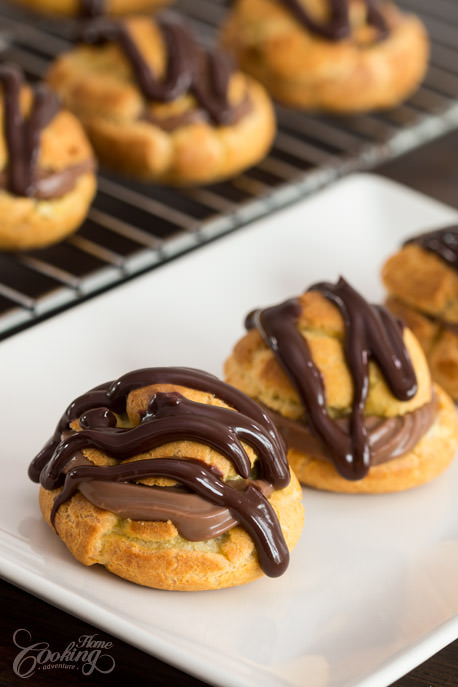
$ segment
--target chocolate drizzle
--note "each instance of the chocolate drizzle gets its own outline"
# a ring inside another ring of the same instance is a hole
[[[446,227],[419,235],[404,242],[404,245],[413,244],[418,245],[425,250],[433,253],[455,270],[458,270],[458,225]]]
[[[57,96],[44,84],[38,84],[33,87],[33,100],[29,116],[25,119],[21,109],[21,91],[23,84],[23,76],[21,70],[13,65],[5,64],[0,66],[0,82],[3,87],[4,119],[4,132],[8,153],[8,171],[7,187],[10,192],[16,195],[30,197],[34,196],[37,177],[37,165],[41,132],[52,120],[58,111],[60,106]]]
[[[372,358],[378,365],[391,391],[398,399],[406,401],[413,397],[417,390],[416,376],[402,338],[402,325],[383,306],[370,306],[343,278],[337,284],[323,283],[312,286],[310,290],[318,291],[338,307],[345,321],[345,335],[344,348],[347,361],[353,379],[354,393],[348,433],[330,417],[326,405],[326,394],[322,375],[313,361],[309,347],[297,326],[301,311],[299,299],[292,299],[273,307],[251,313],[246,320],[247,329],[257,327],[266,343],[272,350],[297,392],[311,427],[328,449],[338,471],[345,479],[356,480],[363,478],[368,472],[371,462],[370,442],[364,420],[364,408],[369,388],[369,362]]]
[[[288,562],[288,551],[275,513],[255,480],[250,479],[251,463],[241,442],[253,447],[258,452],[262,479],[278,489],[288,485],[290,477],[283,442],[272,421],[256,403],[237,390],[206,373],[187,368],[150,368],[130,373],[112,382],[104,384],[77,398],[64,413],[52,438],[31,463],[28,475],[48,490],[63,486],[61,493],[55,499],[51,517],[53,523],[59,506],[74,494],[82,482],[98,480],[103,481],[129,482],[151,477],[170,477],[217,506],[225,506],[236,521],[240,523],[254,539],[261,565],[268,575],[275,576],[284,572]],[[172,457],[140,460],[109,466],[73,465],[84,448],[97,448],[116,460],[123,461],[175,440],[190,440],[209,445],[228,458],[240,476],[248,480],[246,488],[239,490],[222,481],[218,470],[193,459],[179,459]],[[159,383],[180,385],[212,393],[236,410],[193,402],[176,393],[157,393],[152,398],[138,425],[131,428],[116,427],[116,413],[124,413],[128,394],[135,389]],[[69,425],[78,417],[82,430],[77,432],[68,431]]]
[[[94,159],[91,158],[71,165],[61,170],[46,170],[38,168],[35,174],[35,185],[33,197],[40,200],[51,200],[62,197],[74,189],[80,177],[85,174],[95,172],[96,166]],[[0,189],[4,189],[8,187],[8,181],[7,174],[0,172]]]
[[[168,58],[165,75],[162,80],[158,79],[145,59],[124,22],[115,23],[104,20],[96,20],[83,31],[82,41],[88,44],[96,44],[113,41],[118,43],[130,65],[141,92],[148,101],[170,102],[189,92],[195,97],[199,105],[217,125],[226,125],[234,123],[238,115],[238,106],[233,107],[228,100],[228,88],[232,70],[232,63],[228,54],[216,49],[207,53],[198,45],[189,31],[177,24],[162,22],[159,25],[164,41]]]
[[[349,37],[351,30],[349,15],[349,0],[329,0],[329,20],[325,23],[319,23],[308,12],[303,3],[299,0],[279,0],[281,4],[285,5],[298,21],[309,31],[325,39],[335,41],[339,41]],[[388,26],[383,16],[377,6],[380,3],[376,0],[365,0],[367,15],[367,23],[372,26],[377,30],[379,39],[386,38],[388,34]]]

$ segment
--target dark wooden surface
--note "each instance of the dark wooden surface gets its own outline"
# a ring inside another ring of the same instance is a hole
[[[81,685],[87,687],[139,685],[147,685],[153,687],[168,687],[178,685],[185,687],[204,687],[204,683],[169,666],[117,639],[41,601],[6,582],[0,581],[1,614],[0,659],[0,685],[30,687],[46,687],[56,685],[70,687]],[[58,669],[38,672],[26,679],[16,676],[13,670],[13,663],[19,651],[13,642],[13,633],[22,627],[28,630],[33,640],[47,642],[54,651],[61,651],[71,642],[83,635],[97,635],[97,639],[113,643],[107,652],[114,660],[114,667],[111,673],[82,676],[80,672]],[[458,208],[458,131],[390,163],[377,170],[382,174]],[[458,640],[394,683],[393,687],[458,687]],[[304,674],[304,687],[315,687],[308,683]]]

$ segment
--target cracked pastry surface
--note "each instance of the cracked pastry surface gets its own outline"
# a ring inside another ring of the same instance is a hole
[[[452,226],[421,234],[409,241],[396,253],[387,260],[382,270],[382,278],[388,293],[387,306],[395,315],[402,317],[418,338],[426,354],[433,378],[456,400],[458,400],[458,281],[457,264],[458,227]],[[443,250],[450,259],[445,261],[441,255]]]
[[[87,35],[96,45],[80,45],[57,59],[50,68],[47,81],[58,92],[66,106],[81,119],[102,163],[119,171],[144,179],[179,185],[211,183],[234,175],[259,161],[269,150],[275,131],[275,120],[271,102],[263,87],[250,77],[232,69],[229,58],[219,50],[204,52],[184,26],[137,17],[121,22],[114,31],[108,24],[97,23]]]
[[[321,109],[341,113],[350,113],[391,107],[402,101],[417,88],[425,73],[429,49],[426,31],[420,20],[412,14],[404,14],[391,2],[382,0],[377,2],[366,0],[237,0],[229,12],[221,33],[221,43],[235,55],[241,67],[265,85],[273,97],[282,103],[305,109]]]
[[[455,411],[450,398],[439,386],[432,386],[428,366],[419,343],[408,328],[401,331],[399,323],[383,309],[371,307],[343,279],[335,285],[317,285],[299,297],[248,316],[249,331],[235,346],[225,365],[226,380],[265,406],[286,439],[290,464],[302,483],[320,489],[353,493],[376,493],[398,491],[420,485],[442,472],[454,457],[458,440]],[[269,335],[275,342],[276,354],[269,344]],[[366,373],[362,361],[369,360]],[[335,304],[340,301],[343,311]],[[392,340],[397,345],[391,350]]]
[[[61,108],[55,95],[43,84],[30,87],[24,83],[22,72],[13,65],[5,64],[0,67],[0,120],[2,133],[0,137],[0,250],[18,250],[39,248],[60,240],[78,228],[85,217],[96,190],[95,161],[91,146],[82,127],[73,114]]]
[[[272,423],[252,401],[212,376],[187,368],[152,368],[133,372],[77,398],[60,421],[58,431],[34,460],[29,471],[31,478],[41,482],[40,505],[45,520],[53,527],[77,560],[86,565],[101,564],[113,573],[141,585],[172,590],[203,590],[239,585],[265,574],[276,576],[283,573],[304,524],[300,485],[288,469],[284,446]]]
[[[50,14],[54,14],[70,16],[93,16],[101,14],[118,15],[130,14],[150,10],[154,10],[170,3],[170,0],[15,0],[16,3],[26,6],[35,11]]]

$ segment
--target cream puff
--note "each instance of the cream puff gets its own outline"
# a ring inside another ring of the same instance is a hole
[[[40,84],[30,87],[25,84],[21,70],[14,65],[4,64],[0,66],[0,109],[1,119],[0,150],[0,250],[22,250],[42,247],[60,240],[77,229],[86,216],[96,190],[95,160],[91,147],[83,129],[73,114],[61,108],[58,98],[46,85]]]
[[[206,590],[244,584],[264,574],[275,577],[285,572],[289,559],[289,550],[297,543],[303,524],[303,509],[298,481],[289,470],[284,444],[271,420],[259,406],[242,393],[209,374],[189,368],[152,368],[137,370],[94,389],[74,400],[62,417],[54,435],[30,465],[29,476],[40,483],[40,505],[44,517],[78,561],[88,566],[98,563],[120,577],[145,586],[171,590]]]
[[[84,43],[58,58],[51,66],[47,79],[52,88],[60,95],[64,104],[78,116],[84,125],[100,160],[106,166],[139,178],[180,185],[212,183],[231,176],[256,163],[267,153],[275,132],[275,121],[272,105],[263,87],[251,78],[232,68],[231,60],[220,50],[208,51],[199,46],[185,25],[143,17],[138,17],[116,23],[98,19],[84,30]]]
[[[290,465],[303,484],[323,490],[354,493],[378,493],[404,490],[427,482],[443,471],[454,457],[458,441],[456,414],[452,401],[440,386],[432,384],[428,366],[421,348],[413,333],[382,306],[372,306],[344,280],[340,279],[337,284],[316,284],[301,296],[250,314],[245,322],[249,332],[236,345],[225,366],[226,380],[262,404],[287,442]]]
[[[407,240],[399,251],[387,260],[382,270],[382,278],[389,295],[386,302],[387,307],[397,316],[402,317],[421,343],[429,363],[433,378],[458,402],[458,226],[448,226],[429,232],[420,234]]]
[[[351,113],[393,107],[412,93],[422,80],[427,66],[429,47],[426,31],[422,23],[415,15],[402,13],[390,0],[236,0],[227,17],[221,36],[222,44],[235,55],[241,68],[264,84],[274,98],[287,105],[307,109],[327,110],[338,113]]]

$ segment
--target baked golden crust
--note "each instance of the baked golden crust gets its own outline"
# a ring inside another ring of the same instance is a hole
[[[250,110],[233,125],[217,126],[205,121],[197,121],[181,125],[169,132],[144,118],[146,114],[161,119],[180,116],[197,108],[196,98],[187,94],[170,103],[147,102],[137,85],[131,69],[118,45],[111,43],[103,46],[80,46],[56,59],[48,74],[48,82],[60,95],[65,105],[81,119],[102,163],[121,171],[142,178],[173,184],[199,184],[210,183],[236,174],[264,157],[270,147],[275,131],[275,120],[272,105],[264,89],[252,79],[239,72],[233,73],[229,86],[229,100],[235,107],[248,98]],[[150,67],[159,78],[164,74],[166,55],[164,42],[157,25],[149,19],[137,17],[126,21],[129,31]]]
[[[96,191],[96,179],[94,174],[88,173],[80,176],[73,190],[60,198],[52,200],[37,200],[33,198],[17,197],[0,190],[0,249],[10,251],[35,249],[44,247],[61,240],[76,230],[84,220]]]
[[[23,250],[43,247],[60,240],[77,229],[84,219],[96,191],[96,174],[91,171],[86,171],[79,176],[73,189],[58,198],[43,200],[31,197],[20,197],[12,194],[5,190],[0,190],[0,250]],[[38,161],[38,168],[50,173],[59,172],[94,159],[93,151],[82,127],[72,113],[61,109],[41,133]],[[0,135],[0,171],[5,172],[8,165],[8,152],[5,137]],[[22,106],[27,113],[31,102],[31,91],[25,87],[22,94]],[[0,106],[0,125],[3,130],[4,109],[2,100]]]
[[[454,399],[458,401],[458,334],[448,328],[447,323],[458,327],[458,274],[437,256],[415,244],[408,244],[397,253],[389,258],[382,269],[382,278],[389,295],[386,304],[393,313],[403,319],[416,335],[425,352],[433,377]]]
[[[416,309],[449,322],[458,323],[458,274],[435,254],[413,243],[406,245],[398,252],[388,259],[382,269],[382,279],[390,295]]]
[[[288,459],[299,480],[304,484],[323,489],[354,493],[396,491],[416,486],[440,473],[453,458],[458,440],[456,417],[453,405],[445,393],[438,388],[439,411],[436,421],[412,451],[401,457],[371,468],[368,475],[361,480],[353,482],[341,478],[332,463],[292,449],[288,451]],[[324,382],[328,412],[331,417],[350,416],[353,393],[353,382],[346,363],[343,347],[344,323],[339,310],[318,292],[310,291],[300,297],[302,309],[299,319],[299,329],[308,344],[314,361],[321,373]],[[257,329],[251,329],[237,344],[225,364],[226,381],[285,417],[297,420],[303,417],[303,409],[296,392],[271,351],[264,342]],[[392,395],[375,362],[370,363],[368,398],[364,414],[388,418],[403,415],[431,402],[432,394],[430,373],[423,351],[413,335],[407,327],[404,331],[404,341],[416,373],[418,388],[416,395],[410,401],[400,401]]]
[[[389,35],[383,40],[377,41],[375,29],[367,25],[365,5],[361,0],[350,0],[350,21],[352,34],[349,39],[334,42],[323,39],[305,29],[284,6],[271,0],[237,0],[222,30],[221,39],[224,46],[233,52],[242,68],[265,85],[273,97],[286,104],[307,109],[321,109],[344,113],[357,112],[394,106],[415,90],[424,76],[429,52],[428,39],[424,26],[416,16],[403,14],[392,3],[382,3],[379,8],[389,28]],[[325,21],[328,4],[326,0],[302,0],[303,4],[318,21]]]
[[[50,14],[56,14],[68,16],[76,16],[80,14],[82,4],[81,0],[14,0],[19,4],[26,6],[35,11]],[[106,9],[106,13],[112,15],[119,15],[128,14],[150,10],[154,10],[170,3],[170,0],[105,0]]]
[[[191,542],[181,536],[172,522],[149,522],[124,519],[91,503],[78,491],[74,496],[59,507],[55,521],[56,531],[75,558],[85,565],[101,564],[116,575],[141,585],[163,589],[189,591],[215,589],[243,584],[263,575],[253,541],[242,527],[237,526],[216,538],[199,542]],[[288,487],[272,492],[268,499],[277,514],[288,548],[292,549],[299,539],[304,519],[300,485],[292,474]],[[176,441],[167,444],[129,460],[175,456],[185,459],[197,459],[221,469],[227,479],[235,474],[232,466],[226,458],[206,445],[190,441]],[[146,408],[149,400],[158,391],[177,391],[191,400],[222,406],[226,405],[209,394],[174,385],[154,385],[130,393],[127,409],[130,417],[136,424],[139,410]],[[44,519],[51,525],[50,516],[54,500],[60,489],[50,491],[40,488],[40,505]],[[108,464],[110,459],[95,449],[84,449],[85,458],[97,464]],[[156,478],[142,480],[143,484],[170,485],[170,480]],[[256,458],[252,449],[244,445],[254,463]]]

